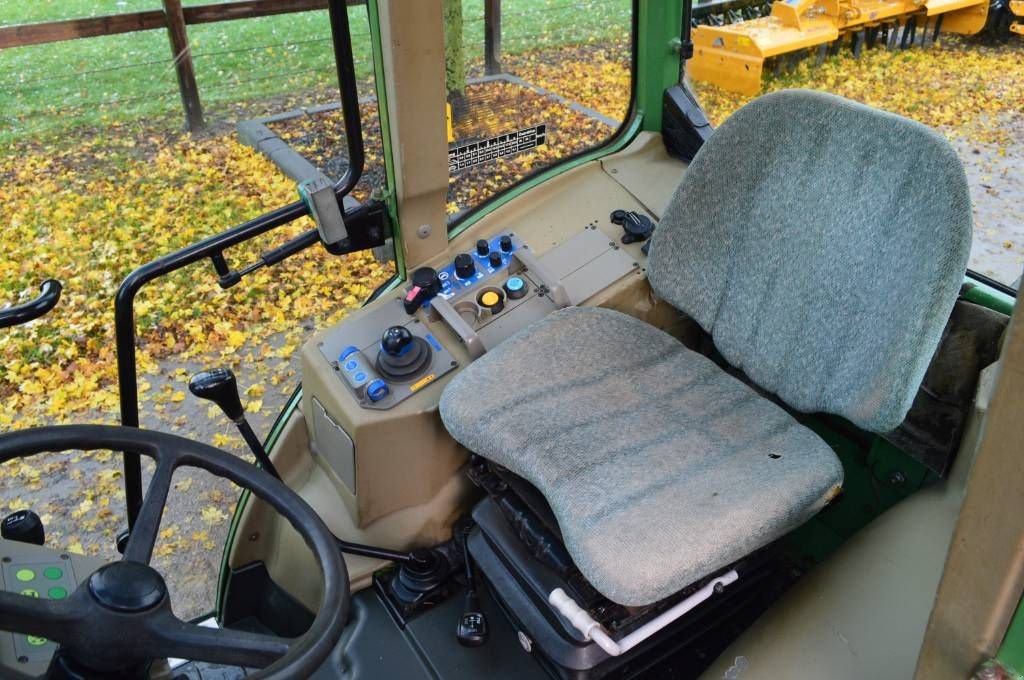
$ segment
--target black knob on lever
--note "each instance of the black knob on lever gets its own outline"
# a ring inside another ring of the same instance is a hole
[[[238,390],[235,375],[229,368],[217,368],[194,374],[189,382],[189,389],[195,396],[214,402],[233,421],[252,452],[263,469],[279,480],[280,476],[263,446],[245,417]]]
[[[392,326],[387,329],[382,336],[381,343],[381,349],[390,356],[400,356],[405,353],[414,339],[413,335],[405,326]]]
[[[217,368],[210,370],[202,371],[192,376],[189,382],[189,390],[197,397],[214,402],[234,423],[244,420],[244,409],[241,403],[238,391],[236,378],[233,372],[227,368]]]
[[[0,536],[7,540],[39,545],[44,545],[45,539],[45,532],[43,524],[39,516],[31,510],[20,510],[9,515],[0,522]]]
[[[462,544],[466,581],[466,595],[464,609],[457,626],[456,635],[459,644],[466,647],[478,647],[488,642],[489,632],[486,617],[482,610],[476,588],[472,559],[469,548],[469,534],[472,526],[468,525],[463,528]]]

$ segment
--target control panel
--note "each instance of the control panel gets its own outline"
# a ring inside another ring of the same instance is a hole
[[[513,234],[500,234],[489,241],[484,239],[477,241],[474,249],[470,252],[457,255],[454,260],[438,272],[440,287],[439,296],[445,299],[449,299],[470,288],[477,285],[497,272],[508,267],[516,250],[520,244]]]
[[[457,254],[441,268],[421,267],[412,272],[402,297],[383,304],[367,314],[340,324],[322,337],[318,348],[361,408],[387,411],[458,366],[458,362],[430,329],[441,323],[457,337],[472,359],[478,358],[518,330],[560,308],[578,304],[621,277],[639,271],[639,264],[591,224],[582,232],[539,257],[512,233],[502,233],[476,242],[472,250]]]
[[[521,277],[499,278],[495,276],[511,267],[516,251],[523,246],[511,233],[505,233],[488,240],[478,240],[472,252],[458,254],[441,270],[424,267],[415,270],[410,277],[410,285],[397,306],[385,305],[355,322],[341,325],[320,343],[320,350],[362,408],[381,410],[390,409],[456,367],[458,363],[415,314],[421,308],[428,312],[428,318],[437,320],[436,304],[467,294],[475,296],[474,316],[501,314],[508,302],[524,298],[532,286]]]
[[[81,562],[92,558],[74,557],[65,553],[58,553],[45,547],[3,539],[0,543],[0,579],[4,590],[35,598],[58,600],[67,598],[78,587],[80,571],[82,578],[100,564],[84,566]],[[6,665],[33,676],[45,671],[57,647],[55,643],[44,638],[15,633],[0,633],[0,660]]]
[[[413,394],[426,387],[458,365],[452,356],[422,322],[405,312],[401,300],[394,300],[362,318],[356,323],[342,324],[320,342],[319,349],[362,408],[378,410],[390,409]]]

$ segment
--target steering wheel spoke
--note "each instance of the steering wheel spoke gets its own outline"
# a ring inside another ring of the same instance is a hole
[[[57,642],[63,642],[71,629],[82,622],[77,600],[76,593],[67,599],[55,600],[38,598],[0,590],[0,630],[44,638]]]
[[[268,666],[286,655],[297,641],[287,638],[233,629],[205,627],[181,621],[168,611],[155,618],[148,627],[154,656],[163,656],[230,665],[256,667]]]
[[[123,556],[125,560],[148,564],[152,558],[152,554],[158,534],[163,512],[166,504],[175,467],[175,460],[170,457],[160,457],[139,513],[129,535],[129,539]]]

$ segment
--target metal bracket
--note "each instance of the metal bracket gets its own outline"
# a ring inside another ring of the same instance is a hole
[[[513,258],[517,259],[531,274],[531,275],[548,289],[552,300],[558,308],[564,308],[577,304],[571,300],[561,280],[552,274],[550,270],[525,246],[516,250],[513,254]]]
[[[473,360],[485,355],[486,350],[480,337],[451,305],[446,299],[438,296],[431,300],[431,308],[436,311],[463,343]]]

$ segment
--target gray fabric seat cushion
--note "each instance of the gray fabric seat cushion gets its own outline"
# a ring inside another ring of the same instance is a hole
[[[972,218],[966,177],[957,155],[941,135],[913,121],[822,92],[790,90],[759,97],[735,113],[718,128],[695,157],[653,236],[648,267],[650,283],[660,296],[696,320],[710,334],[722,355],[759,385],[800,411],[838,414],[867,430],[886,433],[902,423],[937,347],[962,282],[970,249]]]
[[[815,514],[839,490],[843,469],[830,447],[786,412],[663,332],[629,316],[607,309],[571,308],[553,313],[490,351],[452,381],[443,394],[439,412],[450,433],[466,447],[524,477],[545,495],[557,519],[569,551],[584,576],[605,596],[624,605],[645,605],[670,595],[790,531]]]

